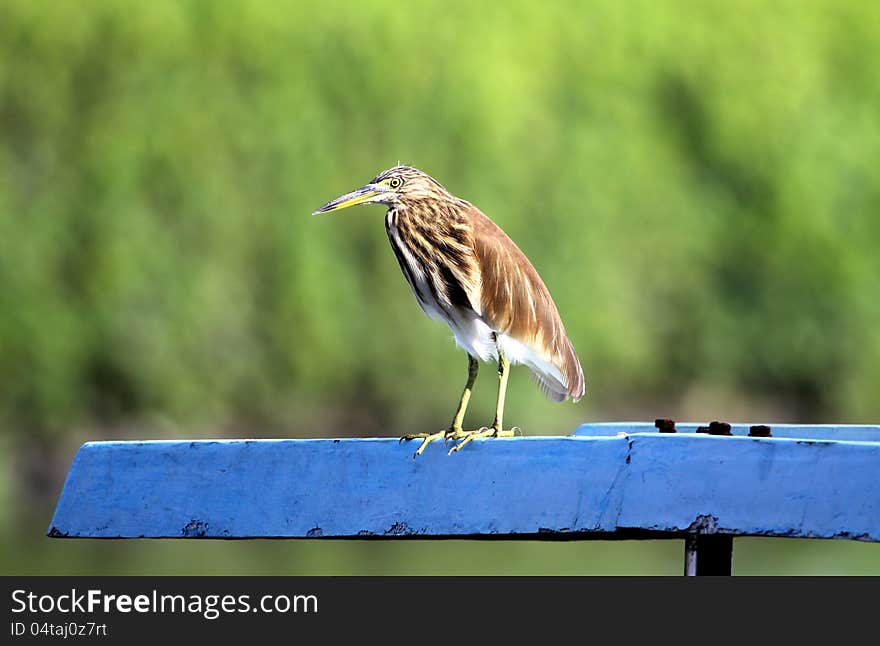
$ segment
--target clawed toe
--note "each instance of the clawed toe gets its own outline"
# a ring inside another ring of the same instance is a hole
[[[425,433],[419,433],[403,436],[400,441],[409,440],[421,439],[422,441],[420,445],[413,455],[414,459],[423,453],[426,447],[432,442],[442,438],[446,435],[447,431],[441,431],[433,434]]]
[[[461,450],[469,443],[476,439],[494,437],[513,437],[517,431],[520,435],[522,430],[516,427],[509,430],[501,430],[494,427],[485,427],[472,431],[464,431],[461,435],[461,441],[450,449],[448,453],[450,455]]]
[[[400,442],[419,439],[421,443],[413,455],[413,459],[422,454],[430,443],[442,439],[447,446],[450,441],[456,443],[448,451],[449,456],[459,451],[475,439],[493,437],[511,437],[522,434],[520,427],[513,427],[508,430],[500,430],[494,427],[483,426],[475,430],[464,430],[460,428],[452,428],[434,433],[419,433],[407,435],[400,438]]]

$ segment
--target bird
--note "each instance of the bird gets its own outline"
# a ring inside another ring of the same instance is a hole
[[[586,393],[582,367],[549,291],[531,262],[510,237],[475,205],[452,194],[433,177],[413,167],[399,164],[376,175],[364,186],[333,199],[315,211],[313,215],[329,213],[357,205],[376,204],[386,205],[385,226],[390,245],[421,309],[429,318],[446,323],[452,330],[456,344],[468,354],[468,376],[450,425],[438,433],[417,433],[404,436],[401,440],[422,440],[413,457],[418,457],[433,441],[453,442],[450,455],[478,438],[513,437],[520,429],[502,426],[510,365],[523,364],[529,368],[546,396],[553,401],[578,400]],[[470,430],[463,429],[464,418],[481,362],[497,362],[498,386],[495,417],[492,425]]]

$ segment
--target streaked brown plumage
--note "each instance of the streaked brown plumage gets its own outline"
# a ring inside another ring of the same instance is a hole
[[[387,204],[386,228],[391,246],[419,304],[428,316],[446,322],[455,334],[456,342],[469,353],[469,380],[452,424],[445,434],[418,434],[424,441],[417,454],[433,439],[465,439],[453,451],[479,436],[511,434],[502,430],[502,418],[507,362],[527,364],[551,400],[578,399],[585,393],[583,372],[553,300],[538,273],[516,244],[474,205],[449,193],[441,184],[423,172],[409,166],[397,166],[379,174],[367,185],[328,203],[315,213],[322,213],[364,203]],[[499,361],[499,402],[493,427],[471,432],[461,430],[461,423],[476,373],[476,359]]]

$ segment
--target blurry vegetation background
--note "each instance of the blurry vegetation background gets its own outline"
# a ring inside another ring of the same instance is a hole
[[[498,222],[532,259],[553,294],[585,368],[588,396],[579,404],[554,405],[543,398],[523,368],[513,372],[506,416],[530,434],[565,434],[587,420],[674,418],[695,421],[880,422],[880,3],[874,2],[463,2],[42,2],[5,0],[0,6],[0,560],[3,572],[550,573],[679,573],[682,547],[677,543],[599,543],[121,542],[59,541],[42,538],[70,460],[82,441],[117,438],[393,436],[445,426],[464,378],[466,361],[446,328],[423,317],[388,247],[379,206],[319,218],[312,209],[400,161],[425,170]],[[845,542],[738,540],[735,572],[880,572],[880,546]],[[495,383],[479,381],[468,420],[483,424],[491,417]]]

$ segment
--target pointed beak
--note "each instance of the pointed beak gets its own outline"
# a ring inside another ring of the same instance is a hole
[[[312,213],[315,215],[335,211],[360,204],[369,203],[377,201],[375,198],[388,190],[387,188],[381,185],[369,184],[356,190],[341,196],[329,202]]]

